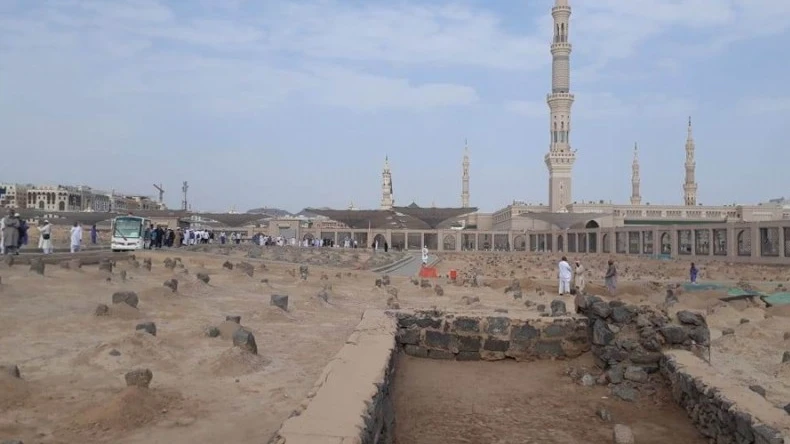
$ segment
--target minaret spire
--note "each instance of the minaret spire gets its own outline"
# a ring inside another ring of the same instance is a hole
[[[571,127],[571,108],[574,101],[574,95],[570,93],[570,55],[573,49],[569,41],[569,30],[571,10],[567,0],[555,0],[555,5],[552,9],[553,25],[553,39],[551,44],[552,64],[552,91],[547,97],[547,101],[550,111],[550,145],[549,152],[543,157],[549,171],[549,206],[551,212],[565,211],[568,204],[572,202],[572,169],[575,162],[575,152],[571,148],[569,139]]]
[[[687,138],[685,148],[686,153],[685,170],[685,181],[683,186],[684,194],[684,204],[688,206],[692,206],[696,205],[697,199],[697,184],[695,181],[695,169],[696,165],[695,158],[695,145],[692,126],[691,117],[688,119]]]
[[[461,204],[462,208],[468,208],[470,205],[470,197],[469,188],[470,174],[469,169],[470,165],[468,143],[465,138],[465,143],[463,160],[462,165],[462,183]]]
[[[640,184],[640,177],[638,153],[638,146],[636,142],[634,146],[634,151],[632,165],[632,191],[630,201],[632,205],[641,205]]]
[[[385,156],[385,160],[384,167],[382,173],[382,196],[380,209],[385,210],[389,210],[393,208],[394,204],[394,199],[392,182],[392,178],[390,168],[388,160],[388,156]]]

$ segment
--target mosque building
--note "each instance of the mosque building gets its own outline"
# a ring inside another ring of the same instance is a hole
[[[581,202],[573,200],[573,170],[576,160],[576,152],[571,145],[573,95],[571,91],[570,60],[572,49],[570,29],[572,10],[567,0],[556,0],[551,12],[553,19],[553,36],[550,47],[552,58],[552,75],[551,90],[547,96],[549,112],[549,149],[543,158],[549,174],[547,203],[538,205],[517,201],[492,213],[483,213],[470,206],[470,162],[468,145],[464,147],[461,188],[461,206],[456,208],[422,208],[413,203],[407,207],[396,207],[393,190],[392,173],[387,157],[382,174],[382,194],[380,210],[321,210],[316,213],[340,222],[347,221],[350,226],[360,220],[381,221],[389,229],[408,228],[409,223],[420,225],[427,216],[433,221],[423,228],[476,229],[482,231],[523,233],[529,231],[580,228],[607,228],[634,225],[676,225],[733,222],[754,222],[790,219],[790,210],[778,203],[714,206],[702,205],[697,202],[698,185],[696,181],[695,143],[691,118],[687,121],[685,179],[682,185],[683,202],[676,205],[653,205],[643,202],[640,190],[640,170],[638,146],[634,146],[632,166],[631,195],[629,204],[615,204],[604,202]],[[392,225],[396,219],[401,221],[400,225]]]

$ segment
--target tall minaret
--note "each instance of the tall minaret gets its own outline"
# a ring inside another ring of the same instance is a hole
[[[640,176],[638,154],[638,147],[636,142],[634,146],[634,151],[632,165],[632,192],[630,200],[631,205],[641,205],[640,184]]]
[[[470,166],[468,145],[465,140],[465,145],[462,166],[462,183],[461,204],[462,208],[468,208],[470,205],[469,180],[470,182],[469,166]]]
[[[549,205],[551,213],[565,211],[565,206],[572,202],[572,168],[576,158],[575,153],[570,146],[569,136],[571,128],[571,108],[574,101],[574,95],[570,93],[570,64],[569,60],[572,49],[569,39],[569,22],[571,14],[571,9],[567,0],[555,0],[555,5],[552,9],[552,14],[554,21],[553,32],[553,40],[551,46],[552,62],[552,91],[547,97],[547,102],[550,109],[550,131],[551,141],[549,151],[544,158],[549,171]]]
[[[381,210],[389,210],[393,208],[394,204],[393,188],[392,183],[392,178],[389,164],[388,160],[388,156],[385,157],[385,162],[382,174],[382,189]]]
[[[684,194],[684,201],[685,205],[690,206],[696,205],[697,197],[697,184],[695,181],[695,168],[696,164],[695,159],[695,145],[693,137],[691,118],[689,116],[687,134],[687,139],[685,147],[686,154],[685,169],[685,181],[683,186]]]

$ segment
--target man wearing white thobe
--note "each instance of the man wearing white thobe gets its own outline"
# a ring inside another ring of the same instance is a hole
[[[71,229],[70,233],[70,241],[71,247],[70,249],[71,253],[75,253],[79,251],[81,246],[82,238],[82,227],[76,221]]]
[[[422,262],[423,266],[427,266],[429,258],[429,254],[427,246],[424,246],[422,250]]]
[[[567,261],[566,257],[563,256],[561,260],[558,265],[559,269],[559,294],[563,295],[570,292],[570,283],[572,276],[573,271],[570,265]]]
[[[38,247],[42,250],[43,254],[51,254],[53,249],[53,243],[51,238],[52,232],[52,225],[48,220],[44,220],[44,225],[38,227],[40,234]]]

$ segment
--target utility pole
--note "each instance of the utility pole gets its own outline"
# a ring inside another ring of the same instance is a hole
[[[164,189],[162,184],[160,183],[159,185],[155,184],[153,184],[153,187],[158,190],[159,195],[159,199],[158,199],[160,206],[163,204],[163,198],[165,190]]]
[[[188,209],[188,202],[187,195],[189,186],[187,181],[184,181],[182,187],[183,198],[182,203],[182,210],[187,211]]]

